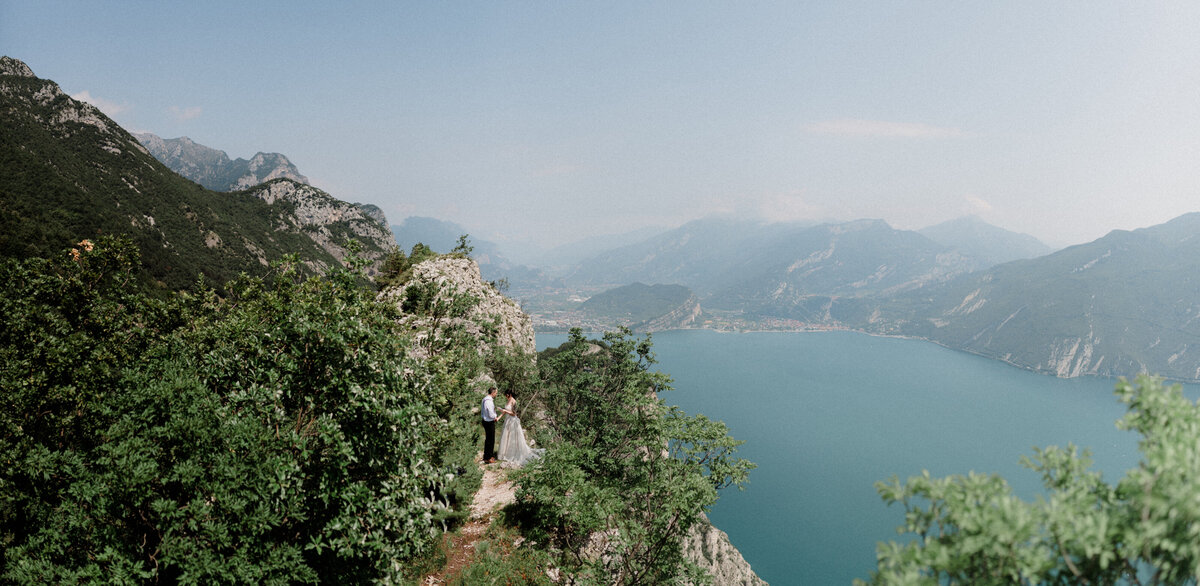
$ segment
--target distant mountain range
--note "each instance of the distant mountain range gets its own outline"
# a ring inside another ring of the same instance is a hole
[[[606,252],[581,263],[568,278],[575,285],[619,287],[623,283],[679,284],[693,289],[706,309],[736,312],[750,322],[781,319],[811,327],[843,327],[879,334],[917,337],[1057,376],[1129,376],[1146,371],[1186,381],[1200,380],[1200,214],[1189,214],[1159,226],[1132,231],[1116,231],[1096,241],[1055,252],[1036,240],[967,218],[913,232],[896,230],[881,221],[866,220],[816,226],[764,224],[734,220],[709,219],[693,222],[640,243]]]
[[[880,220],[863,220],[839,224],[810,225],[713,218],[694,221],[639,243],[611,250],[580,263],[567,278],[568,283],[591,286],[616,285],[633,282],[680,284],[695,290],[704,300],[722,307],[786,307],[798,298],[810,295],[860,295],[904,290],[943,280],[989,265],[987,260],[966,253],[959,247],[940,243],[916,232],[896,230]],[[1008,248],[994,250],[992,257],[1016,255]],[[990,245],[979,242],[977,248],[986,248]]]
[[[187,137],[164,139],[150,133],[134,133],[134,137],[157,159],[182,176],[198,183],[208,189],[222,192],[243,190],[274,179],[285,178],[308,185],[308,180],[283,154],[258,152],[249,160],[240,158],[231,160],[225,152],[196,143]]]
[[[26,64],[6,56],[0,59],[0,201],[0,256],[21,258],[59,254],[81,240],[108,234],[127,234],[141,249],[143,279],[148,286],[175,290],[189,288],[201,274],[218,286],[241,272],[262,274],[270,262],[294,253],[314,273],[340,263],[346,253],[344,246],[351,237],[364,244],[363,256],[380,262],[394,239],[387,227],[361,208],[338,200],[315,188],[284,178],[235,193],[212,192],[178,175],[154,158],[135,138],[93,106],[69,97],[52,81],[37,78]]]

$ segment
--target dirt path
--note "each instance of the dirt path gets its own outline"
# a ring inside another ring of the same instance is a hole
[[[483,472],[482,484],[474,497],[468,521],[456,535],[448,535],[444,537],[447,558],[445,566],[437,573],[424,576],[420,584],[428,586],[445,584],[450,577],[460,573],[474,558],[476,551],[476,544],[491,524],[498,510],[515,501],[515,484],[506,479],[508,469],[500,464],[479,464]],[[476,459],[477,463],[481,461],[482,453]]]

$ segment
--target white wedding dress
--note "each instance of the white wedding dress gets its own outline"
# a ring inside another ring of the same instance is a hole
[[[497,455],[498,460],[520,467],[533,460],[537,459],[544,453],[544,449],[531,449],[526,441],[519,417],[512,415],[506,415],[503,420],[503,429],[500,439],[500,445]],[[511,402],[504,408],[508,410],[515,410],[515,402]]]

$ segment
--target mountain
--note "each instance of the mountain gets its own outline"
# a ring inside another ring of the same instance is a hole
[[[572,286],[618,286],[636,282],[647,282],[685,285],[703,296],[729,285],[726,275],[745,262],[751,251],[760,248],[759,243],[787,230],[786,225],[724,218],[708,218],[693,221],[645,240],[610,250],[581,262],[565,279]]]
[[[666,232],[664,227],[647,227],[617,234],[610,234],[590,237],[556,246],[547,250],[538,250],[532,254],[532,264],[560,272],[565,269],[569,272],[569,268],[591,258],[615,249],[639,243]]]
[[[592,317],[626,325],[637,331],[646,331],[676,328],[691,324],[700,312],[699,300],[688,288],[678,285],[646,285],[642,283],[635,283],[603,292],[591,297],[582,304],[581,310]]]
[[[212,283],[220,284],[242,272],[262,274],[270,262],[295,253],[309,271],[319,272],[342,261],[344,241],[353,236],[363,244],[363,257],[379,262],[391,245],[392,237],[388,229],[357,207],[338,200],[315,188],[282,178],[253,189],[230,193],[212,192],[180,176],[155,159],[133,136],[91,105],[68,97],[55,82],[37,78],[26,64],[4,56],[0,60],[0,166],[0,256],[21,258],[59,254],[79,241],[108,234],[128,235],[141,250],[142,270],[140,274],[147,284],[172,290],[189,288],[201,273]]]
[[[583,262],[567,280],[576,285],[624,284],[637,281],[680,284],[693,289],[708,304],[721,309],[743,309],[760,314],[789,314],[789,308],[814,295],[858,296],[910,289],[968,272],[975,263],[964,255],[914,232],[895,230],[880,219],[814,226],[799,224],[767,224],[743,220],[713,218],[694,221],[633,246],[619,248]]]
[[[241,158],[231,160],[225,152],[196,143],[187,137],[164,139],[149,133],[137,133],[133,135],[153,156],[175,172],[213,191],[239,191],[277,178],[286,178],[305,184],[310,183],[283,154],[258,152],[249,160]]]
[[[940,244],[960,251],[967,256],[980,261],[979,270],[1014,260],[1035,258],[1051,253],[1053,249],[1032,236],[1009,231],[987,223],[975,216],[967,216],[918,230],[919,233]]]
[[[960,253],[938,244],[915,232],[894,229],[881,220],[862,220],[846,223],[794,228],[760,241],[755,248],[747,251],[746,259],[720,280],[728,284],[709,299],[708,304],[715,308],[742,310],[751,316],[775,316],[810,321],[823,321],[827,319],[813,314],[812,303],[828,297],[857,298],[874,295],[890,295],[945,281],[970,271],[973,261]]]
[[[1131,231],[1113,231],[1101,239],[1038,258],[1011,262],[934,287],[881,301],[878,313],[861,326],[872,331],[916,336],[1037,371],[1062,376],[1099,375],[1128,377],[1145,371],[1182,380],[1200,380],[1200,214],[1190,213],[1158,226]]]

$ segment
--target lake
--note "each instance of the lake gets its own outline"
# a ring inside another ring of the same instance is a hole
[[[779,333],[720,333],[699,329],[653,334],[658,369],[674,378],[674,389],[660,396],[667,402],[727,423],[734,437],[745,441],[738,454],[758,464],[745,491],[725,489],[709,518],[728,535],[761,578],[777,586],[796,584],[848,584],[855,578],[867,579],[874,568],[876,543],[897,538],[895,528],[903,522],[902,508],[885,506],[873,485],[894,475],[905,478],[928,470],[935,476],[976,472],[1002,474],[1022,498],[1033,499],[1040,491],[1039,476],[1019,465],[1021,455],[1032,455],[1033,448],[1072,443],[1093,450],[1095,465],[1110,484],[1138,463],[1137,434],[1116,430],[1115,423],[1126,411],[1112,393],[1116,380],[1101,378],[1057,379],[921,341],[878,337],[849,332]],[[566,335],[537,334],[538,349],[561,344]]]

